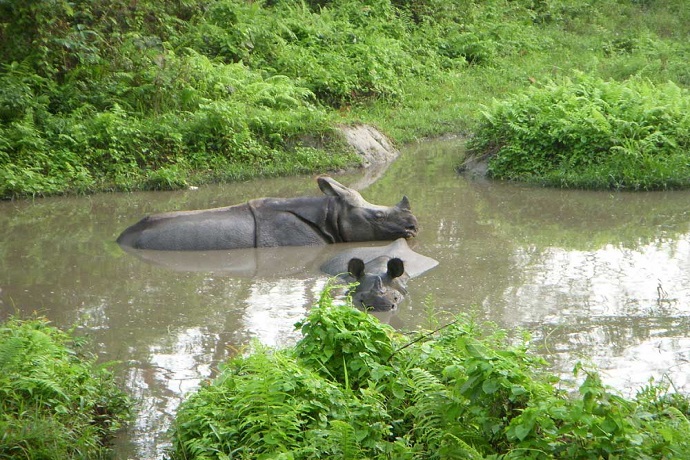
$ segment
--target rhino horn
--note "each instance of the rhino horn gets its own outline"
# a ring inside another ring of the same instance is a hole
[[[402,210],[407,210],[407,211],[411,210],[410,204],[409,200],[407,196],[403,196],[401,201],[396,206]]]

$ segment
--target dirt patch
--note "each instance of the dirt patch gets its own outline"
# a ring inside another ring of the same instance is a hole
[[[367,168],[373,165],[389,163],[396,158],[400,152],[392,144],[389,139],[375,128],[368,125],[362,125],[348,126],[342,125],[338,127],[342,133],[346,141],[363,159],[363,167]]]
[[[457,172],[459,173],[468,175],[472,177],[486,177],[488,172],[488,163],[492,156],[490,155],[484,155],[480,156],[470,156],[465,159],[461,165],[457,168]]]

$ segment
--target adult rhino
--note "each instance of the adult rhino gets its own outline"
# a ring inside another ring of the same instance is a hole
[[[376,247],[359,247],[346,250],[323,264],[320,270],[331,275],[340,275],[340,281],[348,284],[356,282],[355,286],[351,288],[349,294],[352,298],[354,305],[364,309],[376,311],[387,311],[397,308],[404,299],[407,293],[406,287],[409,280],[422,274],[438,265],[438,261],[414,252],[408,245],[406,240],[401,238],[386,246]]]
[[[213,250],[261,247],[318,245],[331,243],[379,240],[392,240],[400,237],[407,238],[416,235],[418,227],[416,218],[411,212],[408,198],[404,196],[396,206],[389,207],[370,204],[356,191],[344,186],[330,177],[322,176],[317,178],[318,186],[326,196],[289,198],[260,198],[239,205],[203,210],[173,212],[148,216],[128,228],[118,237],[117,242],[121,245],[138,249],[161,250]]]

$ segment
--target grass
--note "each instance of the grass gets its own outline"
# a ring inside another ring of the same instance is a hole
[[[325,171],[357,164],[355,156],[346,153],[333,130],[338,123],[368,122],[377,126],[399,143],[450,133],[474,134],[482,122],[482,105],[527,93],[531,87],[583,74],[620,83],[632,77],[647,79],[656,86],[671,81],[681,89],[690,85],[688,33],[690,18],[682,0],[620,2],[498,0],[461,2],[388,0],[300,0],[189,0],[174,3],[148,0],[131,9],[124,0],[59,2],[30,6],[14,2],[0,5],[0,122],[0,198],[105,190],[164,189],[240,177]]]
[[[218,377],[190,396],[179,409],[173,429],[172,459],[272,458],[295,459],[338,458],[438,458],[493,459],[686,458],[690,453],[687,437],[689,409],[688,398],[669,391],[669,384],[651,382],[630,400],[603,386],[597,372],[578,366],[575,370],[582,382],[572,394],[565,391],[566,385],[546,370],[546,362],[529,351],[528,337],[516,338],[490,324],[479,324],[464,316],[432,333],[419,333],[416,337],[404,336],[350,305],[333,306],[327,290],[305,320],[297,325],[305,336],[293,347],[277,351],[256,345],[250,352],[225,362]]]
[[[23,320],[12,318],[0,324],[0,422],[0,458],[61,459],[105,458],[109,452],[108,442],[129,418],[131,401],[118,387],[106,365],[96,365],[95,358],[82,351],[83,341],[49,325],[48,321],[42,318]]]

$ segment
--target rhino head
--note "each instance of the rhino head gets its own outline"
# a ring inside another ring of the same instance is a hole
[[[411,211],[409,200],[405,195],[397,205],[391,207],[376,205],[367,202],[358,192],[343,185],[329,177],[323,176],[318,178],[318,186],[325,195],[339,198],[337,213],[337,221],[338,231],[343,241],[348,242],[383,240],[394,240],[398,238],[409,238],[415,236],[418,230],[418,223]]]
[[[358,283],[349,293],[355,306],[368,310],[379,311],[387,311],[397,308],[406,294],[406,283],[409,277],[405,272],[404,263],[400,258],[387,258],[383,256],[365,264],[362,259],[352,258],[348,263],[348,272]],[[386,267],[385,273],[381,269],[384,263]]]

